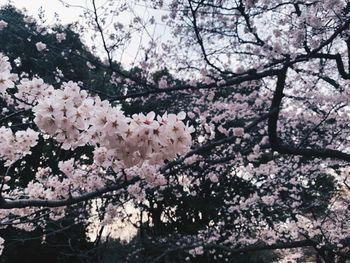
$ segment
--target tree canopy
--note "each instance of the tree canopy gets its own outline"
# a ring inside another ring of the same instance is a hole
[[[47,26],[41,13],[36,19],[10,5],[3,6],[0,11],[0,237],[3,262],[21,262],[15,254],[20,251],[36,260],[55,260],[61,262],[291,262],[309,257],[316,262],[345,262],[350,258],[349,189],[349,149],[350,4],[342,0],[308,1],[261,0],[107,1],[90,0],[83,8],[84,18],[79,22],[65,26],[57,22]],[[129,242],[120,240],[111,233],[113,229],[127,229],[132,226],[137,234],[129,234]],[[126,52],[133,52],[133,61],[124,62]],[[134,48],[135,39],[140,43]]]

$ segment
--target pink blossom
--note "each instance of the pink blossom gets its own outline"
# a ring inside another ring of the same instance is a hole
[[[3,20],[0,20],[0,31],[7,27],[8,23]]]
[[[45,44],[41,42],[37,42],[36,45],[37,50],[40,52],[46,49],[46,44]]]

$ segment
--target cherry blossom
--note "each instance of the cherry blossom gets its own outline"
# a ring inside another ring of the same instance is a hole
[[[67,59],[71,55],[82,61],[82,80],[70,81],[68,75],[79,70],[54,66],[53,72],[45,76],[30,72],[13,73],[9,59],[5,54],[0,54],[0,94],[2,101],[0,136],[0,157],[4,167],[1,182],[0,222],[28,230],[46,226],[47,221],[34,219],[29,223],[22,219],[47,208],[50,219],[57,220],[71,215],[71,209],[85,209],[95,203],[96,219],[90,214],[73,215],[75,222],[99,222],[103,227],[114,224],[116,217],[131,221],[149,240],[149,255],[142,244],[128,255],[128,262],[138,262],[140,255],[150,262],[174,257],[174,261],[193,260],[226,261],[255,252],[289,249],[281,263],[302,256],[306,247],[325,262],[342,262],[349,258],[349,172],[350,150],[349,124],[349,4],[343,0],[311,1],[190,1],[109,1],[101,8],[95,0],[84,15],[85,23],[78,27],[81,34],[94,41],[86,50],[63,49],[56,53]],[[37,51],[53,52],[44,37],[48,35],[58,43],[70,44],[67,30],[48,28],[27,15],[25,21],[35,28],[25,43],[42,38],[36,45]],[[139,48],[129,65],[122,60],[134,36],[140,37]],[[139,217],[135,220],[123,207],[128,203]],[[31,170],[33,176],[22,184],[23,172]],[[116,20],[129,15],[130,24]],[[145,12],[141,16],[135,6],[143,6]],[[102,57],[85,56],[90,50]],[[8,26],[6,21],[0,21],[0,30]]]
[[[0,30],[2,30],[7,27],[8,23],[3,20],[0,20]]]
[[[38,51],[40,52],[45,50],[46,48],[46,44],[45,44],[41,42],[37,42],[35,45]]]

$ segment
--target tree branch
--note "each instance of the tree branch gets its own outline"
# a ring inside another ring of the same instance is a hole
[[[1,197],[0,202],[0,209],[11,209],[15,208],[34,207],[57,207],[73,205],[81,202],[96,198],[106,193],[121,189],[136,182],[140,180],[139,176],[128,181],[117,185],[107,186],[92,192],[86,193],[76,197],[72,197],[67,199],[53,200],[29,199],[11,200],[7,200]]]
[[[271,149],[282,154],[299,155],[311,158],[333,158],[346,161],[350,161],[350,154],[345,153],[337,150],[320,148],[318,149],[304,149],[296,147],[292,145],[284,145],[278,137],[277,130],[277,124],[279,116],[280,108],[283,97],[283,92],[287,75],[287,71],[288,67],[286,65],[279,73],[277,76],[277,83],[270,109],[273,113],[269,116],[268,125],[268,133]]]

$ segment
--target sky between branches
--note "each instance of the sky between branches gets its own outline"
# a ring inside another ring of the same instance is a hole
[[[144,59],[144,55],[142,52],[138,52],[142,46],[147,45],[150,41],[150,35],[154,36],[158,43],[159,39],[163,41],[170,36],[167,26],[161,21],[161,17],[165,14],[164,10],[158,10],[130,1],[127,11],[113,18],[113,22],[119,22],[127,26],[138,15],[143,21],[148,22],[153,16],[156,22],[152,25],[147,25],[142,33],[137,32],[133,34],[131,39],[125,47],[120,49],[114,54],[113,58],[116,62],[120,62],[127,68]],[[48,1],[42,0],[0,0],[0,6],[11,4],[21,10],[25,10],[27,15],[32,16],[38,20],[40,11],[44,11],[46,23],[47,25],[51,25],[56,22],[55,16],[58,16],[61,23],[65,25],[79,21],[83,24],[87,24],[83,17],[84,11],[87,8],[93,11],[92,1],[88,0],[52,0]],[[90,48],[93,43],[96,44],[96,41],[91,40],[93,32],[84,35],[83,39]],[[97,55],[103,59],[106,58],[106,54],[101,42],[101,45],[97,47]],[[95,0],[98,12],[102,12],[101,7],[105,6],[108,1],[104,0]],[[106,27],[103,29],[111,29]]]

